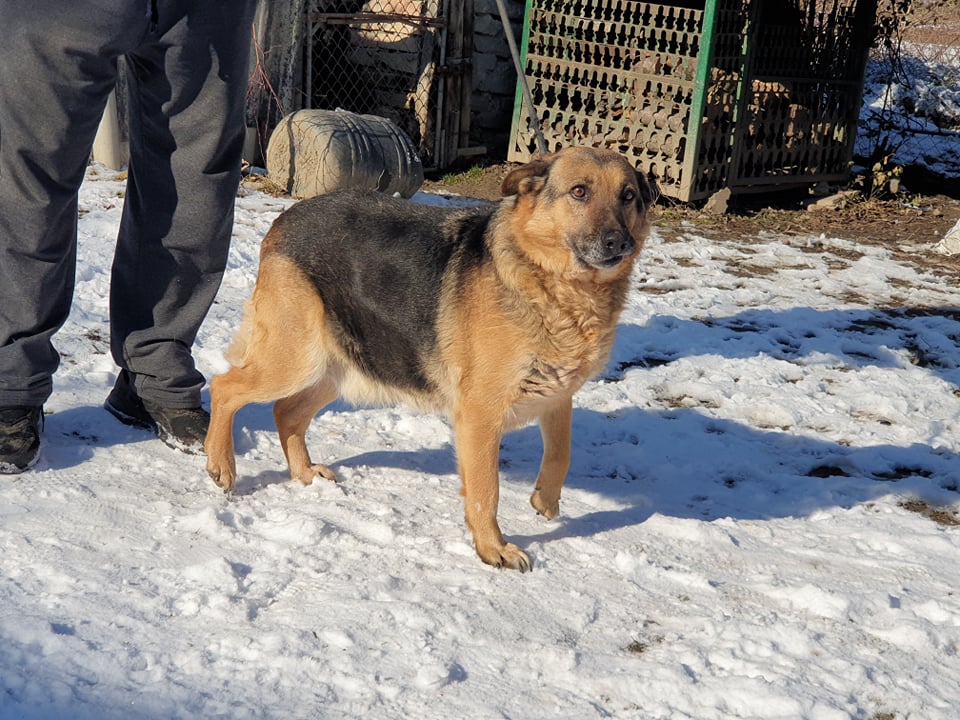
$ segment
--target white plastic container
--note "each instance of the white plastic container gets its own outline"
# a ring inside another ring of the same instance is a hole
[[[295,112],[283,118],[271,135],[266,152],[266,163],[269,176],[295,198],[302,199],[342,189],[355,188],[375,190],[410,198],[421,186],[424,180],[422,163],[409,136],[388,119],[371,115],[359,115],[348,111],[307,109]]]

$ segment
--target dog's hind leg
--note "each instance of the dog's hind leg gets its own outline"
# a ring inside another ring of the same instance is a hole
[[[572,401],[568,399],[560,404],[552,407],[540,416],[539,421],[544,446],[541,464],[535,487],[530,499],[531,504],[537,512],[549,519],[555,518],[559,513],[559,503],[562,486],[570,464],[571,423],[572,417]]]
[[[293,395],[279,400],[274,405],[273,413],[281,444],[289,466],[291,477],[306,485],[311,484],[315,475],[331,481],[336,481],[336,474],[325,465],[312,463],[305,442],[305,433],[311,421],[322,408],[334,400],[339,395],[337,386],[328,376],[315,384]]]
[[[207,472],[216,484],[226,490],[232,489],[236,476],[235,454],[232,434],[234,416],[241,407],[251,403],[266,403],[293,397],[317,384],[317,378],[324,377],[326,359],[323,332],[324,309],[321,300],[308,281],[288,259],[268,254],[261,261],[259,276],[252,296],[245,310],[243,322],[228,356],[232,364],[230,371],[211,380],[211,420],[205,444],[207,456]]]
[[[207,457],[206,468],[207,472],[215,484],[227,491],[232,490],[236,476],[235,452],[233,438],[233,425],[236,412],[242,407],[252,402],[262,401],[262,395],[257,392],[257,366],[239,368],[235,367],[226,373],[213,378],[210,385],[211,399],[211,413],[210,422],[205,441],[205,450]]]

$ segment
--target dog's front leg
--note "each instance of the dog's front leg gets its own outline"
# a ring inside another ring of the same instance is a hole
[[[499,472],[498,465],[501,428],[499,422],[485,421],[476,412],[460,409],[454,421],[454,428],[459,470],[462,482],[462,492],[464,496],[466,524],[472,533],[477,553],[484,562],[497,567],[504,567],[526,571],[532,568],[529,557],[514,544],[505,543],[497,521],[499,494]]]
[[[535,487],[530,499],[531,504],[537,512],[549,519],[555,518],[559,513],[559,503],[562,486],[569,468],[570,456],[572,410],[572,400],[568,399],[557,405],[552,407],[540,416],[539,421],[543,442],[543,456]]]

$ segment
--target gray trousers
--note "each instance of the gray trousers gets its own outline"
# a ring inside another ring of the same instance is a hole
[[[244,110],[254,0],[1,0],[0,5],[0,144],[0,405],[42,405],[52,393],[52,377],[60,361],[51,339],[69,315],[75,285],[78,195],[102,112],[118,77],[118,62],[127,62],[130,157],[126,194],[111,274],[110,313],[112,354],[118,366],[130,372],[139,396],[169,407],[198,407],[204,379],[195,367],[190,348],[220,285],[228,254],[244,133]]]

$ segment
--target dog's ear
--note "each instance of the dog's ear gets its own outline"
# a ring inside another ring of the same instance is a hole
[[[545,185],[549,168],[552,163],[548,156],[544,157],[536,157],[526,164],[510,172],[504,179],[501,186],[501,192],[504,197],[538,192]]]
[[[639,170],[635,170],[637,183],[639,190],[639,196],[637,200],[638,208],[641,212],[648,210],[656,201],[660,194],[655,179]]]

